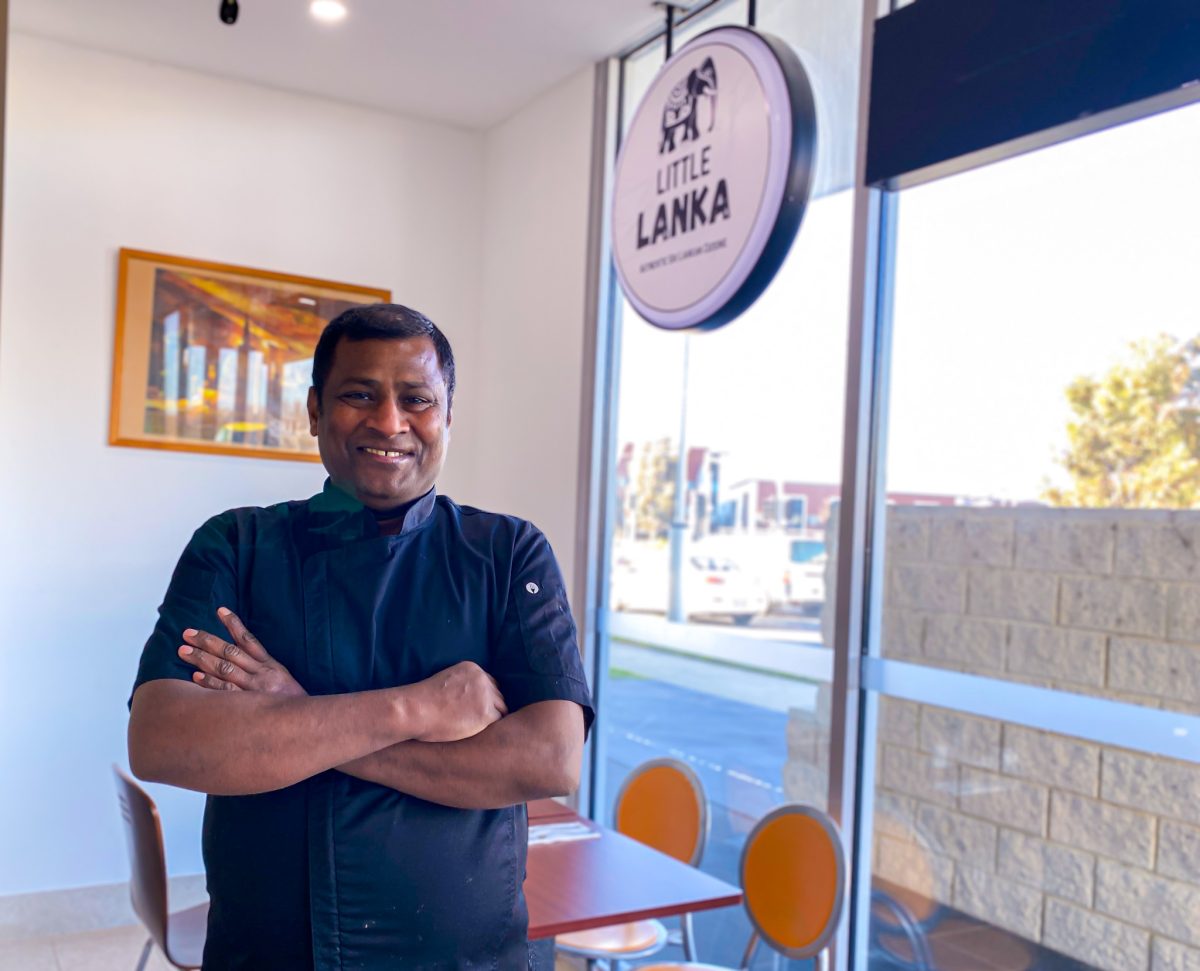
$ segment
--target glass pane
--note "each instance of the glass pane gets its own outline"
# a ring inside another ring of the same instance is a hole
[[[1169,709],[1194,710],[1200,675],[1200,435],[1200,321],[1196,314],[1196,268],[1200,263],[1200,182],[1200,106],[1191,106],[901,194],[888,441],[884,613],[878,647],[883,656]]]
[[[656,330],[623,304],[618,322],[620,387],[615,406],[617,447],[609,489],[613,511],[607,621],[609,662],[600,726],[604,784],[597,789],[605,820],[611,821],[612,800],[626,774],[647,759],[667,756],[683,760],[698,772],[710,803],[712,830],[701,868],[735,884],[744,838],[763,815],[786,800],[825,806],[828,786],[830,639],[820,620],[830,562],[825,539],[839,492],[852,226],[851,177],[859,49],[858,18],[834,0],[800,6],[781,2],[758,4],[760,28],[794,43],[818,91],[822,149],[816,175],[817,193],[786,263],[765,295],[742,317],[716,332],[687,335]],[[740,908],[695,915],[700,959],[737,966],[751,930]],[[661,46],[626,62],[626,119],[661,62]],[[726,23],[745,24],[745,4],[721,5],[687,26],[686,36]],[[754,968],[792,966],[762,946]],[[679,948],[668,948],[664,959],[682,958]]]
[[[1153,757],[897,699],[882,697],[876,778],[869,967],[880,971],[918,967],[917,956],[924,954],[931,968],[1060,971],[1094,968],[1110,971],[1188,968],[1200,959],[1200,765]]]
[[[1200,330],[1195,308],[1200,209],[1200,106],[1191,106],[905,192],[900,196],[888,429],[882,609],[873,646],[884,658],[1058,689],[1060,713],[1070,717],[1079,693],[1194,714],[1200,679]],[[922,956],[933,967],[1147,971],[1200,965],[1200,766],[887,697],[879,699],[870,967],[915,968]]]

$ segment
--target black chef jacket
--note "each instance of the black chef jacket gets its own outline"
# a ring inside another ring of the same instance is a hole
[[[463,660],[473,660],[495,677],[511,711],[543,700],[566,699],[582,705],[588,727],[593,715],[561,574],[545,537],[527,521],[459,505],[431,491],[408,509],[398,535],[382,535],[372,513],[327,481],[322,493],[308,500],[232,510],[210,519],[196,532],[179,561],[139,665],[136,685],[162,678],[189,680],[194,670],[176,655],[185,628],[221,631],[214,611],[228,605],[311,695],[354,692],[413,683]],[[333,770],[281,790],[249,796],[209,796],[203,824],[203,853],[211,902],[204,966],[207,971],[292,969],[525,969],[527,914],[523,892],[527,826],[525,806],[482,811],[447,808]]]

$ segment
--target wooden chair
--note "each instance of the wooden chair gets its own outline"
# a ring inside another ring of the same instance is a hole
[[[840,922],[846,879],[844,851],[837,828],[827,815],[811,806],[787,805],[774,810],[757,824],[747,840],[741,858],[741,879],[747,913],[754,929],[739,967],[748,969],[760,939],[787,958],[802,959],[818,956],[816,967],[828,971],[828,945]],[[712,965],[689,963],[661,963],[640,966],[638,971],[728,971]]]
[[[167,878],[160,817],[154,802],[138,784],[118,767],[114,765],[118,799],[124,821],[131,872],[131,894],[133,909],[150,934],[135,970],[143,971],[154,946],[158,946],[172,965],[182,969],[200,969],[206,935],[209,904],[205,903],[172,914],[168,913]]]
[[[614,825],[616,831],[695,867],[702,857],[709,832],[708,806],[700,778],[686,763],[672,759],[656,759],[644,763],[633,770],[623,783],[616,800]],[[696,959],[690,913],[681,916],[681,931],[676,939],[659,920],[646,920],[562,935],[556,939],[556,947],[564,953],[587,959],[590,965],[597,961],[617,962],[650,956],[662,949],[668,942],[680,943],[688,960]]]

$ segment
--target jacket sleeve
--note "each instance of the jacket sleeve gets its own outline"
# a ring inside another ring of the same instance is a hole
[[[535,702],[550,700],[567,700],[576,702],[584,709],[585,727],[590,730],[595,715],[579,649],[576,628],[570,609],[561,572],[549,543],[541,532],[529,523],[523,523],[517,533],[502,621],[494,651],[495,664],[492,671],[511,711]]]
[[[192,627],[221,635],[224,629],[216,615],[217,607],[224,605],[237,612],[233,531],[237,528],[234,520],[229,514],[222,514],[207,521],[195,533],[184,550],[172,575],[153,630],[142,651],[133,690],[148,681],[171,678],[190,681],[195,668],[178,657],[178,648],[183,644],[182,631]]]

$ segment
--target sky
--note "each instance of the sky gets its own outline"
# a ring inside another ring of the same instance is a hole
[[[1098,375],[1129,356],[1129,342],[1165,332],[1183,340],[1200,332],[1200,104],[1195,104],[909,190],[900,194],[887,467],[887,489],[1019,500],[1038,499],[1046,483],[1063,481],[1055,459],[1066,445],[1066,388],[1078,375]],[[624,309],[619,402],[619,442],[678,437],[683,390],[683,347],[688,344],[687,442],[725,451],[726,482],[753,477],[836,483],[840,477],[853,216],[851,193],[843,192],[812,201],[787,261],[770,288],[746,314],[716,332],[687,335],[659,331]]]

